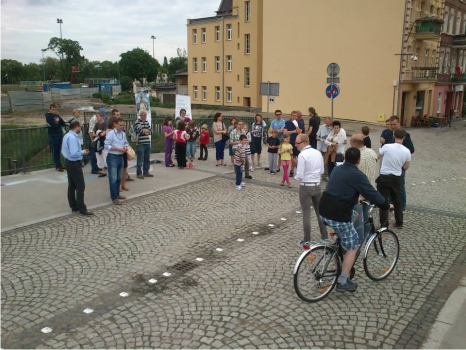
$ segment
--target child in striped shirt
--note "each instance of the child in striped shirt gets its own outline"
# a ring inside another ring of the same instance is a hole
[[[243,185],[242,180],[242,168],[244,164],[245,166],[246,160],[246,154],[245,145],[248,143],[246,135],[240,135],[239,139],[239,143],[236,148],[234,154],[234,162],[233,160],[236,176],[236,188],[237,190],[241,190]]]

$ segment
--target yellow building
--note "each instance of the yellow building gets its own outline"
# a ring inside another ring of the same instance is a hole
[[[432,93],[435,83],[431,72],[438,64],[438,48],[440,37],[435,28],[429,33],[429,21],[435,17],[423,18],[430,13],[442,15],[444,0],[354,0],[350,1],[306,0],[222,0],[216,16],[188,20],[188,51],[189,93],[194,104],[259,107],[265,112],[267,108],[267,97],[259,95],[259,83],[268,81],[280,84],[280,94],[270,106],[270,110],[281,109],[287,114],[296,109],[306,112],[310,106],[314,106],[320,115],[331,115],[331,100],[326,96],[327,80],[327,66],[334,61],[340,68],[340,95],[334,99],[334,118],[376,122],[403,111],[406,125],[415,112],[417,91],[426,91],[424,103],[432,108]],[[410,61],[415,53],[418,59],[415,68]],[[427,49],[430,54],[424,56]]]

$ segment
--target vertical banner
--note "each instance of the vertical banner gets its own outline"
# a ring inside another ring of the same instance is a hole
[[[176,99],[175,118],[179,116],[180,116],[180,110],[185,108],[186,112],[186,117],[187,117],[192,120],[191,104],[191,100],[190,96],[186,95],[176,95]]]
[[[137,118],[139,118],[139,111],[142,110],[146,110],[147,112],[147,119],[150,125],[151,123],[151,119],[150,100],[150,96],[151,96],[149,92],[145,92],[141,91],[135,94],[136,110],[137,114]]]

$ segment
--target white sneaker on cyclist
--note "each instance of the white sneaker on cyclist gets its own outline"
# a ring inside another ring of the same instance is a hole
[[[246,183],[245,182],[241,182],[241,185],[239,186],[244,187],[246,186]]]
[[[240,186],[236,186],[237,191],[238,190],[242,190],[242,187]]]
[[[298,241],[298,246],[304,249],[305,250],[309,250],[310,248],[310,242],[300,241],[299,243]]]

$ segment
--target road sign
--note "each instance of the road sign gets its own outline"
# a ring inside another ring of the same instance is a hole
[[[327,84],[336,84],[340,83],[340,77],[327,77]]]
[[[328,98],[332,99],[336,98],[339,94],[340,90],[338,86],[339,85],[334,84],[332,85],[328,85],[328,87],[326,89],[326,94]]]
[[[260,85],[260,95],[267,96],[279,96],[279,83],[263,82],[261,82]]]
[[[339,65],[335,63],[330,63],[327,68],[327,72],[330,77],[335,77],[339,75],[340,69]]]
[[[275,97],[271,96],[269,96],[269,102],[270,104],[274,104],[275,102]]]

